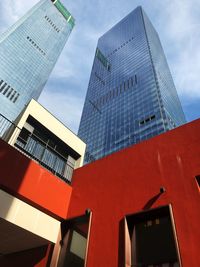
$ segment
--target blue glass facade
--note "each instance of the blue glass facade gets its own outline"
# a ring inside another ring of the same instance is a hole
[[[37,100],[57,60],[74,26],[74,19],[60,1],[40,0],[30,11],[3,34],[0,37],[0,113],[10,120],[13,121],[17,117],[24,107],[32,98]]]
[[[87,146],[85,161],[87,163],[129,146],[135,144],[152,137],[185,123],[185,118],[169,69],[158,35],[142,8],[138,7],[107,32],[99,39],[92,69],[87,93],[84,106],[78,134],[80,138],[86,142]]]

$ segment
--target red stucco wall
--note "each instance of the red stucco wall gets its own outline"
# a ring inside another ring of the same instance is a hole
[[[66,218],[72,189],[69,185],[65,183],[57,177],[35,162],[31,160],[15,149],[0,139],[0,187],[30,204],[36,207],[49,214],[59,218]]]
[[[73,191],[69,211],[69,218],[83,214],[86,208],[90,208],[93,213],[88,254],[88,262],[87,267],[123,267],[123,233],[121,227],[121,221],[126,214],[132,214],[150,208],[152,208],[171,203],[174,215],[182,263],[184,267],[200,267],[200,229],[199,225],[200,219],[200,194],[194,176],[200,174],[200,120],[198,120],[124,150],[76,170],[73,179]],[[166,189],[166,192],[158,197],[159,190],[163,185]]]

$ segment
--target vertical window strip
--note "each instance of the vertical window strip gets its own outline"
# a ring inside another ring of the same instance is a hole
[[[7,84],[8,83],[4,83],[2,87],[0,88],[0,92],[2,92],[6,86]]]
[[[11,86],[7,86],[3,93],[3,95],[7,95],[6,94],[8,91],[10,87]]]
[[[135,75],[135,84],[139,83],[138,82],[137,79],[137,75]]]
[[[1,86],[4,81],[2,79],[0,82],[0,88]]]
[[[12,100],[17,92],[15,91],[14,91],[10,98],[10,100]]]
[[[11,93],[12,93],[14,89],[12,88],[11,87],[7,95],[7,97],[8,99]]]
[[[20,94],[18,93],[14,100],[13,101],[14,104],[17,100]]]

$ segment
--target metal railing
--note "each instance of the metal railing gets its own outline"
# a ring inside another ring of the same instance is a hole
[[[33,133],[27,133],[25,140],[20,134],[23,129],[21,129],[14,123],[9,120],[4,116],[0,113],[0,138],[7,142],[11,144],[19,151],[30,158],[37,162],[52,173],[61,179],[68,183],[71,183],[71,179],[73,172],[73,168],[72,164],[68,164],[68,158],[60,154],[60,153],[50,146],[48,141],[46,142]]]
[[[14,123],[9,120],[4,116],[1,113],[0,116],[0,138],[7,142],[14,131],[14,130],[18,128],[20,131],[19,127],[17,127]]]

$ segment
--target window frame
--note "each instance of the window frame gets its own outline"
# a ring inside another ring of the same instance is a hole
[[[129,267],[133,266],[132,253],[132,243],[133,243],[131,235],[129,231],[128,222],[128,218],[131,217],[135,217],[137,221],[138,219],[146,215],[147,216],[155,212],[155,213],[160,210],[161,210],[162,213],[162,209],[168,209],[169,213],[169,216],[171,223],[173,234],[176,252],[177,256],[177,260],[179,265],[179,267],[182,267],[182,263],[181,258],[178,241],[173,213],[172,206],[171,204],[163,206],[162,206],[152,209],[139,212],[131,214],[126,215],[124,218],[124,244],[125,250],[124,261],[124,265],[125,267]]]

